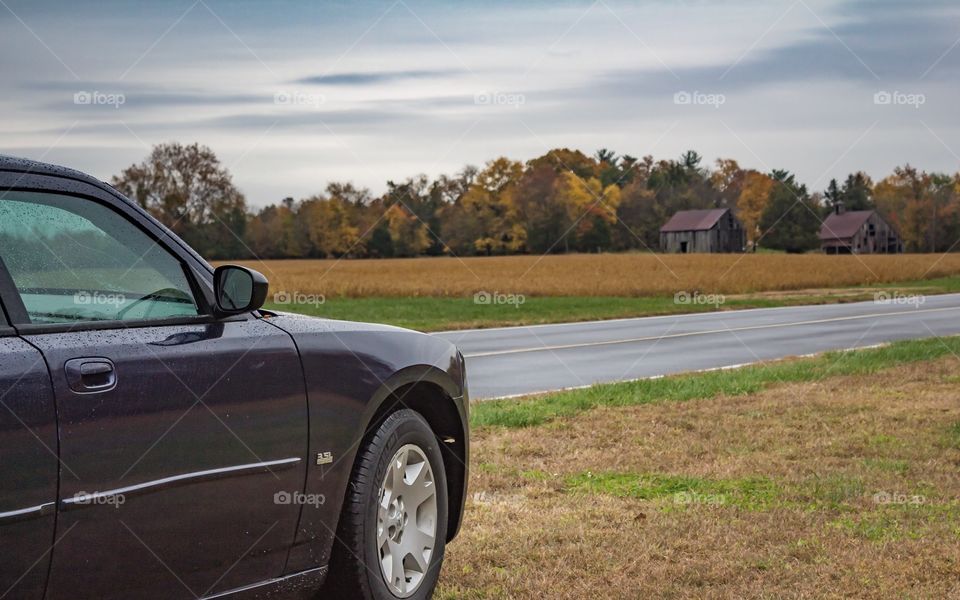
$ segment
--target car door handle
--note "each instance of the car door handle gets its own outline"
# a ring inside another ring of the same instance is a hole
[[[109,359],[96,357],[92,358],[81,358],[69,360],[65,364],[65,370],[68,383],[71,389],[76,392],[83,393],[107,391],[114,388],[117,380],[115,366]]]

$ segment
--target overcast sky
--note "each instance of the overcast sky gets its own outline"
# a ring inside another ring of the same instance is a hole
[[[559,145],[592,153],[601,146],[636,156],[674,157],[691,147],[710,160],[728,156],[756,169],[789,168],[814,189],[822,189],[830,178],[863,169],[877,179],[906,161],[928,170],[959,170],[960,6],[956,1],[814,0],[695,0],[563,2],[427,2],[408,0],[377,2],[192,0],[155,2],[0,0],[0,63],[3,75],[0,152],[65,164],[106,179],[148,154],[150,145],[165,141],[198,142],[213,147],[253,206],[320,192],[329,181],[353,181],[380,193],[387,182],[423,172],[433,177],[502,155],[524,161]]]

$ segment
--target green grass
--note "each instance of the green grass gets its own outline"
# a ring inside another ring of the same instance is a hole
[[[272,303],[265,305],[268,310],[295,312],[312,316],[346,320],[383,323],[424,331],[429,331],[611,319],[618,318],[712,311],[718,309],[713,305],[677,305],[672,297],[527,297],[522,305],[489,305],[477,304],[470,298],[413,297],[405,298],[372,298],[332,298],[321,304],[280,305]],[[719,307],[731,309],[784,306],[783,302],[772,300],[738,300],[730,300]]]
[[[951,426],[946,435],[946,446],[951,448],[960,449],[960,420]]]
[[[753,477],[737,479],[710,479],[699,477],[658,474],[644,474],[613,472],[598,473],[584,472],[567,477],[565,481],[566,488],[571,492],[602,494],[646,500],[665,499],[677,507],[697,504],[751,508],[759,508],[773,503],[779,494],[779,489],[771,480],[761,477]]]
[[[805,504],[807,509],[818,509],[827,508],[835,510],[844,506],[850,501],[862,497],[866,489],[863,480],[859,477],[855,477],[843,474],[831,474],[825,476],[815,475],[804,485],[797,495]]]
[[[895,342],[885,347],[845,352],[829,352],[816,357],[764,363],[733,370],[714,371],[619,383],[598,385],[582,389],[525,398],[476,402],[472,408],[471,421],[472,427],[525,427],[539,425],[559,417],[566,417],[601,406],[622,406],[671,401],[683,401],[709,398],[721,394],[738,396],[754,393],[774,384],[820,380],[830,376],[868,374],[901,364],[936,359],[952,353],[960,356],[960,337]],[[952,434],[951,443],[960,443],[960,423]],[[876,444],[887,444],[891,440],[877,439]]]
[[[890,504],[874,510],[843,515],[833,522],[834,526],[852,535],[876,542],[888,542],[909,539],[917,540],[932,535],[934,530],[946,527],[952,529],[960,539],[960,502],[955,500],[945,503],[935,504],[927,502],[917,503]]]
[[[905,460],[892,459],[886,458],[866,458],[863,465],[868,468],[886,472],[891,472],[900,475],[905,475],[909,470],[909,462]]]
[[[676,303],[673,296],[639,297],[526,297],[522,304],[498,305],[475,304],[472,298],[416,297],[393,298],[381,297],[357,298],[327,298],[323,304],[267,304],[266,309],[293,312],[326,318],[383,323],[424,331],[567,322],[702,312],[725,309],[764,308],[872,299],[874,289],[930,294],[960,292],[960,276],[844,289],[849,290],[864,289],[862,294],[839,296],[806,293],[774,298],[758,296],[727,297],[721,305],[689,304]]]

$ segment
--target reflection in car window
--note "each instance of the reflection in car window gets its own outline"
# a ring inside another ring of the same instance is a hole
[[[126,219],[107,207],[92,201],[58,194],[27,192],[8,192],[0,195],[0,257],[8,270],[27,310],[31,323],[37,324],[156,319],[198,315],[199,311],[182,265],[174,256]]]

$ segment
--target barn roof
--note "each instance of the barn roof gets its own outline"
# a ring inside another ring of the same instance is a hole
[[[822,224],[819,236],[821,240],[852,238],[875,211],[871,210],[863,210],[861,211],[851,211],[840,213],[831,213]]]
[[[686,210],[675,213],[665,225],[661,227],[660,232],[699,231],[710,230],[729,209]]]

